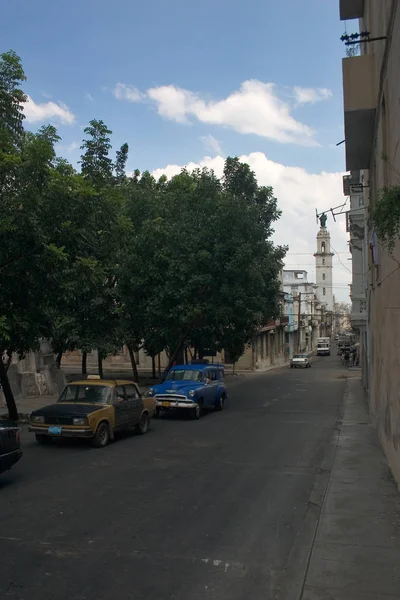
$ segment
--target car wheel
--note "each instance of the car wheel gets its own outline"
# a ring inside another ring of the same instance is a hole
[[[92,442],[93,447],[100,448],[104,447],[108,444],[110,437],[109,425],[104,422],[99,424]]]
[[[192,419],[197,420],[200,418],[201,414],[201,408],[199,404],[195,404],[197,405],[192,409],[191,408],[192,414],[191,413]]]
[[[52,441],[51,437],[41,434],[35,434],[35,438],[37,443],[41,445],[47,445],[51,443]]]
[[[216,400],[215,409],[216,411],[220,411],[223,410],[225,403],[225,394],[223,394]]]
[[[136,428],[137,432],[142,435],[148,432],[150,425],[150,421],[148,413],[143,413],[141,417],[140,421]]]

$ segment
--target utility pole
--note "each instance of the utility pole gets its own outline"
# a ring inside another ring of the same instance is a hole
[[[298,303],[299,301],[298,308],[298,353],[300,353],[301,349],[301,331],[300,327],[301,323],[300,324],[301,316],[301,300],[302,294],[303,293],[299,292],[298,297]]]

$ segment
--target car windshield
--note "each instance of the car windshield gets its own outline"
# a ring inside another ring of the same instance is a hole
[[[68,385],[64,390],[59,398],[58,402],[97,403],[105,404],[110,403],[112,388],[108,386],[94,385]]]
[[[176,369],[168,372],[167,380],[184,381],[202,381],[202,372],[197,370],[187,369]]]
[[[306,355],[296,354],[298,355],[294,355],[294,358],[297,359],[303,359],[307,358]]]

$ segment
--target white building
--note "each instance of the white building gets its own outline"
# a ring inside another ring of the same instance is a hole
[[[330,238],[330,234],[326,227],[326,216],[320,218],[321,223],[321,227],[317,235],[317,252],[314,254],[316,266],[316,281],[317,291],[316,289],[317,298],[324,307],[327,312],[333,312],[334,307],[333,290],[333,257],[334,255],[331,250]]]

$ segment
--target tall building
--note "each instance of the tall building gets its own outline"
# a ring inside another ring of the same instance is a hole
[[[400,201],[399,185],[400,179],[400,83],[399,72],[400,50],[400,0],[340,0],[340,18],[345,22],[350,35],[363,32],[363,37],[354,54],[350,53],[342,60],[346,170],[350,171],[349,187],[344,193],[351,198],[348,225],[353,261],[352,302],[352,324],[360,333],[360,363],[370,408],[384,449],[395,478],[400,485],[400,354],[399,350],[400,316],[399,300],[400,296],[400,221],[398,208]]]
[[[316,295],[321,304],[324,305],[327,312],[333,312],[334,307],[333,292],[333,257],[334,255],[331,250],[330,238],[330,234],[326,227],[326,218],[324,215],[320,220],[321,226],[317,236],[317,252],[314,254],[316,267]]]

